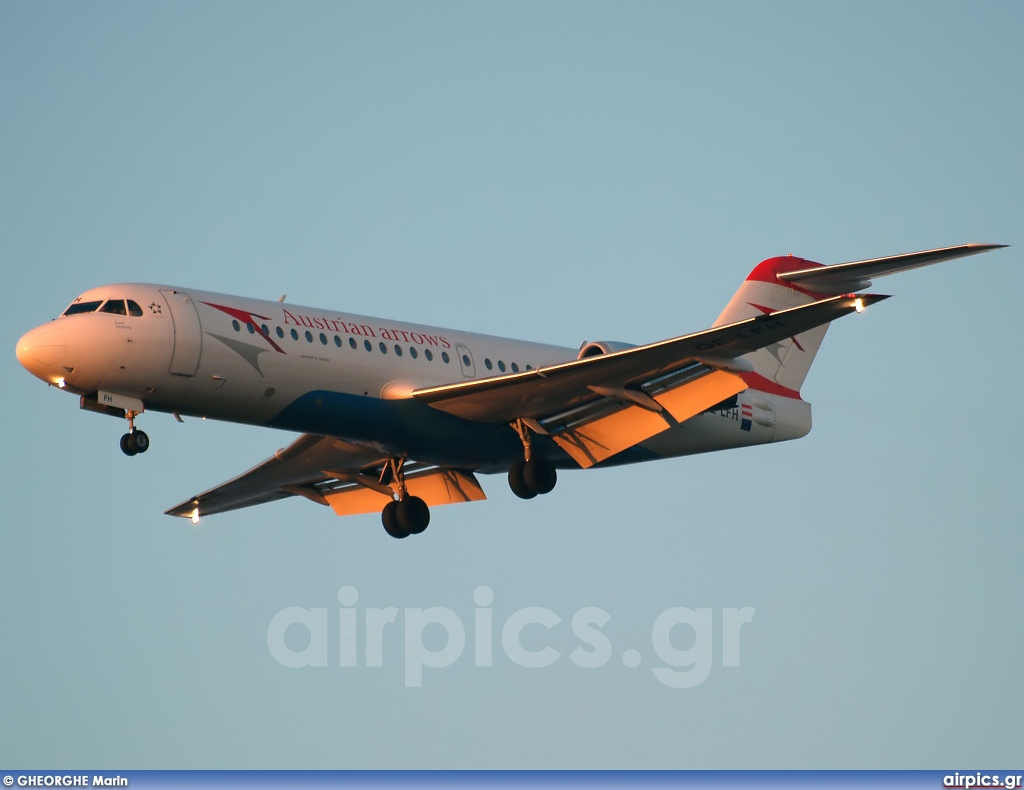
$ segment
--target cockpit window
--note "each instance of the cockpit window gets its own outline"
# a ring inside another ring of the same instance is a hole
[[[85,313],[92,313],[98,309],[102,301],[90,301],[88,302],[77,302],[68,307],[62,316],[67,316]]]
[[[99,312],[118,315],[127,315],[127,313],[124,300],[118,299],[111,299],[106,302]]]
[[[134,300],[127,300],[128,313],[130,316],[139,317],[143,315],[143,310]]]

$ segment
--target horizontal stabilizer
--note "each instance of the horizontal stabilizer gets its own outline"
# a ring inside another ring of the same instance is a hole
[[[826,294],[851,293],[869,288],[873,278],[905,271],[953,259],[974,255],[1007,246],[999,244],[967,244],[943,248],[845,263],[781,272],[776,275],[779,280],[816,292]]]

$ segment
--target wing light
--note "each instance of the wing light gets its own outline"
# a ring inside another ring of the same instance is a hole
[[[198,524],[200,520],[199,508],[197,507],[193,509],[191,516],[191,520],[193,524]]]
[[[862,298],[856,298],[854,302],[855,309],[857,313],[862,313],[865,309]]]
[[[60,377],[54,382],[58,388],[63,389],[66,387],[66,382],[64,377]]]

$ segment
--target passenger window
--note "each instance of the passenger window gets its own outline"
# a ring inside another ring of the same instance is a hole
[[[101,309],[100,312],[109,314],[120,315],[127,315],[127,313],[124,300],[117,299],[119,300],[108,300]]]
[[[265,323],[261,327],[262,333],[265,337],[269,337],[270,336],[270,332],[268,327]]]
[[[384,342],[380,342],[379,344],[379,348],[382,354],[386,354],[387,352],[387,348]]]
[[[255,334],[256,330],[255,325],[251,322],[247,322],[246,327],[247,325],[247,329],[250,334]]]
[[[299,337],[297,330],[294,327],[290,332],[292,339],[297,341]]]
[[[490,371],[493,367],[491,360],[489,358],[485,358],[484,362],[485,366]],[[466,362],[467,368],[468,366],[468,362]],[[464,360],[466,359],[464,356]]]
[[[334,338],[334,342],[336,346],[336,347],[341,348],[342,346],[342,342],[339,336],[335,334]]]
[[[416,359],[418,355],[417,349],[415,347],[411,346],[410,347],[409,351],[411,358]]]
[[[313,337],[312,333],[308,330],[304,333],[304,335],[308,343],[312,343],[313,341]]]
[[[349,340],[349,344],[350,346],[354,351],[357,347],[357,342],[354,337],[350,337]]]
[[[425,349],[424,351],[424,355],[427,361],[432,361],[433,357],[432,351],[429,349]]]
[[[128,312],[129,315],[135,317],[139,317],[143,316],[143,310],[135,301],[131,300],[127,300]]]
[[[519,367],[517,363],[513,362],[512,364],[511,362],[511,369],[513,373],[518,373],[519,371]]]
[[[326,346],[328,342],[327,339],[326,335],[324,333],[320,333],[319,338],[322,345]]]
[[[279,338],[279,339],[283,339],[284,335],[284,333],[283,329],[279,326],[277,327],[276,328],[276,333]]]
[[[232,320],[232,326],[234,330],[234,331],[239,332],[240,330],[240,325],[238,321],[236,320]]]
[[[447,352],[442,352],[442,359],[445,364],[449,364],[450,360],[450,358]]]
[[[396,344],[395,343],[394,349],[396,356],[402,356],[402,349],[400,345]]]
[[[63,316],[68,316],[78,314],[82,314],[95,312],[99,307],[101,303],[100,301],[91,301],[87,302],[77,302],[68,307],[63,314]]]
[[[498,370],[505,373],[506,367],[505,363],[501,360],[498,360]]]
[[[367,352],[371,352],[372,350],[372,346],[369,340],[364,340],[364,347]]]

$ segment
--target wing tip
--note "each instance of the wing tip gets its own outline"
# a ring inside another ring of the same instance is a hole
[[[890,294],[870,294],[850,293],[837,298],[845,301],[844,308],[852,309],[859,313],[868,307],[886,300],[893,296]]]

